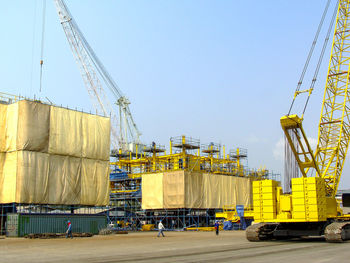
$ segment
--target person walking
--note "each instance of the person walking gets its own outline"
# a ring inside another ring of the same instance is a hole
[[[68,219],[67,224],[66,238],[71,237],[69,238],[73,238],[72,231],[72,226],[70,221]]]
[[[218,221],[219,220],[216,220],[214,226],[216,231],[216,235],[219,235],[219,225],[220,225]]]
[[[161,236],[160,235],[161,233],[163,237],[165,237],[163,232],[164,230],[165,229],[163,223],[162,225],[162,220],[160,220],[158,225],[158,229],[159,231],[157,237]]]

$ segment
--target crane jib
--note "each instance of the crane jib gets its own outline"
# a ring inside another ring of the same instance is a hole
[[[93,50],[85,38],[74,19],[67,6],[63,0],[54,0],[60,21],[77,64],[80,70],[85,86],[97,112],[98,113],[111,117],[111,142],[114,149],[119,147],[124,151],[128,151],[129,144],[139,144],[141,134],[136,125],[130,111],[129,106],[130,102],[122,93],[119,88]],[[114,97],[115,101],[111,103],[104,89],[104,86],[108,88]],[[119,121],[114,109],[114,104],[118,104],[120,113]]]
[[[302,126],[302,121],[303,117],[293,120],[298,122],[297,129],[290,127],[287,122],[286,117],[290,120],[296,115],[289,115],[281,118],[281,124],[299,167],[303,177],[310,176],[313,171],[309,168],[315,169],[317,175],[324,178],[326,183],[326,191],[328,196],[335,196],[339,184],[349,143],[350,135],[350,104],[348,87],[349,81],[349,70],[350,54],[348,51],[350,48],[350,22],[349,16],[350,10],[350,1],[340,1],[334,14],[335,20],[335,26],[328,71],[318,128],[318,135],[317,146],[314,153],[309,148],[309,143],[304,133]],[[303,142],[296,140],[293,141],[289,132],[294,129],[294,133],[298,133]],[[293,102],[294,103],[295,97],[303,91],[297,90]],[[301,156],[305,157],[302,160]]]

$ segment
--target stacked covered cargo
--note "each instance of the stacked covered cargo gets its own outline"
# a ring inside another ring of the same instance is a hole
[[[177,171],[173,172],[168,172],[153,174],[142,174],[142,209],[179,209],[183,208],[194,209],[212,209],[221,208],[226,205],[243,205],[246,207],[252,206],[252,183],[250,178],[244,177],[230,176],[219,174],[213,174],[193,172],[183,171]]]
[[[19,203],[81,205],[108,205],[108,186],[110,139],[110,122],[109,118],[94,115],[31,101],[24,100],[13,104],[7,105],[0,104],[0,203]]]

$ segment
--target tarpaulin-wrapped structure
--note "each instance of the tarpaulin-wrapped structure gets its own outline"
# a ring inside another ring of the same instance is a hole
[[[108,183],[109,169],[110,135],[110,122],[109,118],[89,114],[32,101],[23,100],[9,105],[0,104],[0,203],[23,203],[73,205],[108,205],[109,199]]]
[[[185,171],[178,171],[174,172],[169,172],[153,174],[146,174],[142,175],[142,209],[178,209],[182,208],[201,209],[210,209],[221,208],[226,205],[244,205],[246,208],[252,204],[252,192],[251,179],[246,177],[229,176],[219,174],[197,173]]]

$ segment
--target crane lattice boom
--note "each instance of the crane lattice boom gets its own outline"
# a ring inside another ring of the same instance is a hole
[[[303,118],[299,118],[298,115],[291,115],[283,116],[280,121],[290,148],[303,176],[290,179],[290,190],[283,192],[279,182],[273,180],[253,181],[254,221],[258,223],[249,227],[247,231],[247,239],[251,241],[259,241],[263,240],[312,236],[323,236],[327,242],[343,242],[350,239],[350,214],[344,214],[336,195],[349,144],[350,134],[350,91],[348,90],[350,73],[350,0],[338,0],[332,18],[332,25],[335,19],[335,27],[332,47],[319,124],[318,142],[315,154],[312,150],[302,126]],[[342,203],[344,207],[349,206],[343,193]],[[285,160],[294,162],[288,153]],[[327,40],[331,32],[330,27],[325,40]],[[327,10],[330,0],[328,0],[326,10]],[[310,97],[312,89],[308,92]],[[298,95],[298,89],[294,98]]]
[[[350,136],[350,95],[348,87],[349,83],[350,63],[350,0],[340,0],[339,4],[330,60],[321,113],[319,127],[317,151],[316,160],[319,166],[320,171],[326,182],[327,189],[326,190],[328,195],[335,196],[338,186],[348,148]]]
[[[78,66],[81,72],[84,83],[88,91],[90,97],[94,103],[94,107],[98,113],[103,114],[107,116],[111,115],[111,137],[112,145],[115,149],[118,143],[121,150],[128,151],[128,143],[140,143],[140,133],[132,117],[129,107],[130,102],[122,93],[101,62],[98,58],[80,30],[69,10],[63,0],[54,0],[60,21]],[[119,105],[120,115],[121,118],[118,123],[117,116],[107,96],[102,84],[101,78],[116,99],[114,103]],[[120,129],[119,136],[118,135],[118,124]]]

